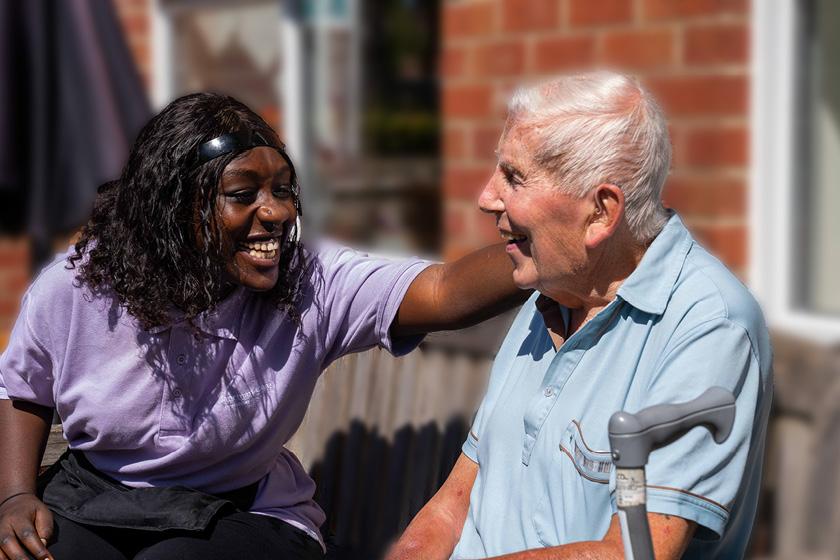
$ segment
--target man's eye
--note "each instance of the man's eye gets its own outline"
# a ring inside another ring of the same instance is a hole
[[[522,185],[521,179],[515,174],[509,171],[503,169],[503,175],[506,181],[510,186],[515,187]]]

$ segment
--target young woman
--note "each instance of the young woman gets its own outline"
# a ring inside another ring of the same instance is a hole
[[[510,264],[501,246],[479,252],[451,264],[433,265],[413,258],[398,262],[370,257],[333,244],[304,248],[297,238],[301,209],[294,168],[275,132],[247,107],[228,96],[197,94],[177,99],[149,122],[137,139],[121,178],[101,188],[93,214],[74,249],[45,269],[28,291],[0,364],[0,560],[24,558],[126,558],[322,558],[321,511],[312,499],[315,486],[293,454],[283,447],[300,424],[320,372],[340,356],[379,345],[398,355],[412,350],[426,331],[468,326],[516,304],[524,298],[511,282]],[[70,450],[36,483],[35,476],[54,409],[61,419]]]

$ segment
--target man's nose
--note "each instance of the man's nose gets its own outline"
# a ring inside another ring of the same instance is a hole
[[[499,196],[495,183],[495,176],[488,181],[478,198],[478,206],[483,212],[492,213],[496,213],[504,211],[504,205]]]

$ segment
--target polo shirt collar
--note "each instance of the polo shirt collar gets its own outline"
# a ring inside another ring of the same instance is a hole
[[[645,312],[658,315],[664,312],[693,241],[692,237],[677,214],[672,212],[672,216],[648,248],[637,267],[619,288],[617,295],[633,306]]]
[[[215,337],[237,340],[238,338],[241,314],[247,295],[247,290],[241,286],[237,286],[232,293],[212,309],[199,314],[194,321],[195,326],[204,333]],[[185,323],[182,312],[171,312],[172,321],[168,324],[153,327],[147,331],[154,334],[166,331],[176,324]]]

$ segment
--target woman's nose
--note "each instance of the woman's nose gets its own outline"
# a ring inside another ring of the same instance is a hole
[[[293,211],[285,205],[278,201],[274,202],[262,204],[257,211],[257,218],[266,225],[279,225],[293,218]]]

